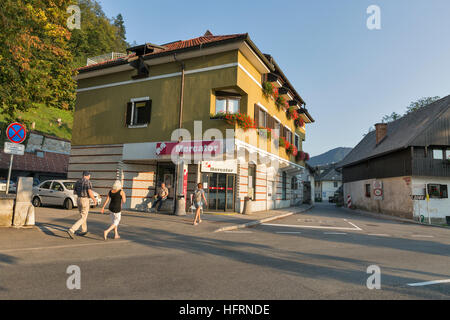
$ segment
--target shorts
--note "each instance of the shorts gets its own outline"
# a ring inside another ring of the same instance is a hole
[[[203,208],[203,202],[199,201],[201,202],[194,202],[194,205],[196,209],[201,208]]]
[[[117,227],[119,224],[121,220],[121,212],[117,213],[115,213],[111,212],[110,214],[111,220],[113,225]]]

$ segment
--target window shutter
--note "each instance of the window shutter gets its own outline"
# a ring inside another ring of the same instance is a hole
[[[144,118],[147,122],[145,123],[150,123],[151,119],[152,100],[147,100],[149,101],[146,101],[145,111]]]
[[[125,117],[126,123],[125,121],[125,126],[131,125],[131,120],[132,108],[133,104],[132,102],[128,102],[127,105]]]
[[[256,103],[254,106],[254,120],[256,127],[259,127],[259,107]]]

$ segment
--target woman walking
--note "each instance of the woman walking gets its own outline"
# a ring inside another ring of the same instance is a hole
[[[107,240],[108,235],[110,231],[114,229],[115,235],[114,239],[120,239],[118,232],[118,228],[121,218],[121,214],[122,204],[126,202],[126,197],[124,192],[122,188],[121,182],[117,180],[113,185],[111,190],[109,191],[107,199],[104,203],[103,207],[102,207],[101,211],[102,215],[106,206],[109,201],[110,201],[109,209],[112,223],[110,227],[104,231],[104,240]]]
[[[198,219],[200,224],[202,221],[200,216],[201,212],[201,209],[203,209],[203,202],[207,207],[207,202],[206,200],[205,193],[202,187],[203,187],[201,183],[199,183],[196,190],[195,190],[193,198],[195,209],[196,207],[196,212],[194,220],[193,225],[198,225],[197,221]]]

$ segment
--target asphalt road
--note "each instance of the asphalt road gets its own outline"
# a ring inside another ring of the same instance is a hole
[[[322,204],[303,214],[298,214],[257,227],[227,232],[213,233],[217,226],[213,219],[205,216],[205,222],[197,228],[191,225],[190,217],[184,218],[160,215],[138,214],[123,217],[120,229],[122,239],[102,241],[101,234],[111,220],[106,216],[91,214],[89,218],[89,236],[70,241],[63,231],[77,219],[76,211],[67,211],[54,208],[37,208],[38,228],[27,230],[0,229],[0,299],[230,299],[234,300],[249,299],[450,299],[450,229],[430,227],[357,216],[330,205]],[[66,283],[70,275],[66,273],[68,266],[79,266],[81,273],[81,290],[68,290]],[[369,276],[367,268],[374,265],[379,266],[381,289],[368,289],[366,283]],[[422,282],[445,281],[427,284]]]

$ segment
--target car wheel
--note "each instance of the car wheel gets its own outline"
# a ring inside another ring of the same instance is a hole
[[[40,197],[34,197],[32,201],[33,206],[35,207],[39,207],[41,206],[41,202],[39,198]]]
[[[70,199],[66,199],[64,202],[64,208],[67,210],[72,210],[73,206],[72,200]]]

